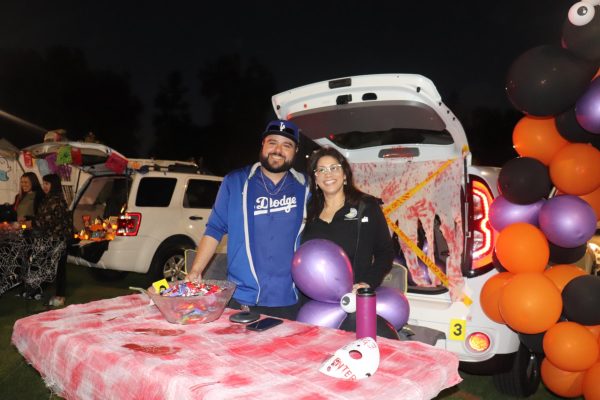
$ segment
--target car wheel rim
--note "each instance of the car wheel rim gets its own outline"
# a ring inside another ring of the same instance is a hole
[[[163,267],[163,275],[167,280],[172,281],[184,279],[184,272],[183,274],[184,266],[184,257],[181,255],[174,255],[166,260]]]

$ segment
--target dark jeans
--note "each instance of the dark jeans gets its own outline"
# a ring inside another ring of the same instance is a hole
[[[55,295],[61,297],[65,297],[66,293],[66,272],[67,254],[67,250],[65,249],[59,260],[57,267],[57,272],[55,286]]]

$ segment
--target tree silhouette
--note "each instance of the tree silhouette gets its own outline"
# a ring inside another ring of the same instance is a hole
[[[257,155],[260,148],[260,136],[269,119],[273,118],[270,99],[275,92],[275,83],[271,72],[264,66],[255,60],[244,62],[238,54],[222,56],[200,68],[198,75],[200,82],[200,94],[205,96],[211,107],[211,123],[201,130],[204,144],[203,152],[207,166],[214,171],[223,174],[235,168],[257,161]]]
[[[183,86],[181,72],[175,71],[169,74],[165,84],[160,86],[159,91],[154,102],[156,110],[153,117],[153,124],[155,132],[156,141],[151,153],[157,158],[170,159],[187,159],[196,155],[199,141],[199,128],[193,124],[190,112],[190,105],[185,99],[188,90]]]
[[[69,139],[80,139],[91,131],[104,143],[127,155],[135,153],[135,134],[140,125],[141,103],[131,92],[129,78],[126,74],[121,74],[110,71],[93,70],[88,65],[82,50],[63,47],[52,47],[44,55],[32,50],[20,49],[0,49],[0,108],[38,125],[51,129],[61,128],[66,129]]]

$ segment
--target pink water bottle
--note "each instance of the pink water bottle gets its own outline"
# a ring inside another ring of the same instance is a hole
[[[377,326],[376,301],[376,292],[371,288],[361,288],[357,290],[356,301],[356,338],[358,339],[366,337],[370,337],[376,340]]]

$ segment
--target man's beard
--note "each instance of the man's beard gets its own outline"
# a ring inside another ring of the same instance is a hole
[[[281,156],[284,160],[280,166],[276,167],[269,165],[269,154],[265,157],[261,151],[259,156],[259,160],[263,168],[272,173],[278,173],[285,172],[291,169],[293,162],[293,158],[289,160],[285,160],[285,157],[279,154],[274,153],[270,153],[270,155],[276,155]]]

